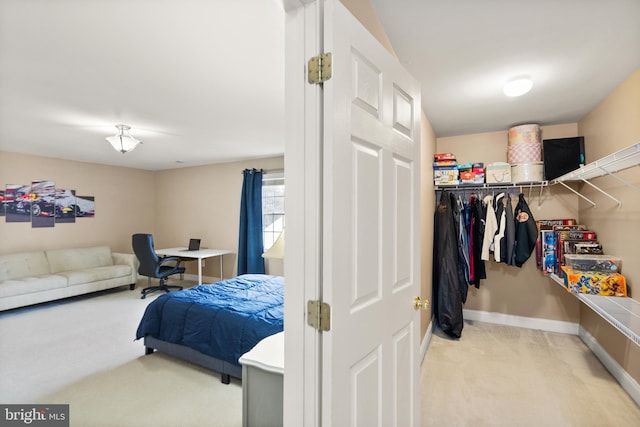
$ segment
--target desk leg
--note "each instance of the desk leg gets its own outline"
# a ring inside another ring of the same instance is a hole
[[[202,258],[198,258],[198,285],[202,285]]]

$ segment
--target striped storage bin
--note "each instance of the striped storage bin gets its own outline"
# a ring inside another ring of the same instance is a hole
[[[538,162],[542,160],[542,149],[540,129],[539,125],[535,124],[527,124],[513,127],[509,129],[508,136],[507,160],[509,164],[518,163]]]

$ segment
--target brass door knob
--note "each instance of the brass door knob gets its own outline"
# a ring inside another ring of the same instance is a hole
[[[421,300],[419,296],[414,297],[414,308],[415,310],[419,310],[421,308],[425,310],[429,309],[430,303],[428,299],[424,300]]]

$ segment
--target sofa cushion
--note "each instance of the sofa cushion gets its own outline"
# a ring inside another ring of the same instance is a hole
[[[110,266],[100,267],[79,270],[60,272],[58,274],[67,278],[69,287],[70,286],[89,283],[123,277],[131,275],[131,267],[128,265],[114,265]]]
[[[46,275],[50,273],[49,264],[46,255],[42,250],[37,252],[31,252],[0,255],[0,282],[27,277]]]
[[[51,290],[57,288],[63,288],[67,286],[67,278],[57,275],[41,275],[39,276],[27,277],[22,279],[8,280],[0,283],[0,298]]]
[[[113,265],[113,259],[111,253],[111,249],[107,246],[71,249],[47,250],[46,255],[48,259],[51,273],[55,273]]]

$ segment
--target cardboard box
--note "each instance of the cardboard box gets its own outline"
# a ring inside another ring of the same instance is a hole
[[[587,231],[587,229],[586,225],[577,224],[573,224],[571,225],[555,225],[550,228],[554,230],[555,231]]]
[[[555,226],[567,226],[578,222],[574,219],[543,219],[541,220],[536,220],[536,224],[539,231],[538,237],[536,243],[536,260],[537,268],[545,269],[542,268],[542,238],[541,238],[543,230],[553,230]]]
[[[556,273],[556,236],[554,230],[543,230],[540,232],[541,248],[541,269],[545,275]]]
[[[455,155],[452,153],[438,153],[434,154],[434,161],[436,162],[440,161],[453,160],[455,161],[456,159]]]
[[[570,293],[580,293],[592,295],[608,296],[627,297],[626,281],[625,277],[618,273],[586,272],[573,270],[563,265],[562,270],[565,285]]]
[[[459,176],[461,182],[467,184],[484,184],[485,180],[485,176],[483,172],[477,172],[477,169],[471,169],[469,170],[460,171]]]
[[[558,230],[557,233],[557,240],[594,240],[597,238],[596,233],[592,231],[582,230]]]
[[[565,265],[565,254],[575,254],[575,245],[581,243],[594,243],[597,241],[595,239],[591,240],[575,239],[563,239],[558,236],[559,232],[556,232],[557,238],[556,258],[557,264],[556,272],[560,275],[560,267]]]
[[[621,273],[622,260],[618,257],[610,255],[565,254],[565,265],[575,271],[605,272],[610,273]]]
[[[575,254],[604,254],[602,246],[599,242],[591,242],[587,243],[575,243]]]
[[[457,167],[458,164],[457,164],[456,160],[444,160],[440,161],[435,161],[433,162],[433,166],[434,168],[443,167]]]
[[[455,167],[444,167],[440,168],[434,168],[434,181],[435,185],[457,185],[459,182],[459,170]]]
[[[573,225],[577,224],[576,219],[541,219],[536,221],[539,230],[546,229],[553,229],[553,226],[558,225]]]

